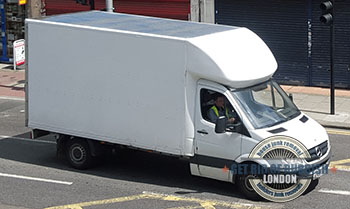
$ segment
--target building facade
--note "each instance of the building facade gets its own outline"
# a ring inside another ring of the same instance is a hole
[[[262,1],[256,0],[140,0],[114,0],[114,6],[116,12],[168,18],[247,27],[259,35],[268,45],[276,57],[279,66],[274,78],[284,84],[328,87],[330,82],[330,36],[329,27],[320,23],[319,18],[321,14],[320,4],[323,0],[268,0]],[[350,89],[350,0],[336,0],[334,21],[335,33],[335,83],[338,88]],[[29,0],[28,5],[28,16],[33,17],[83,11],[91,10],[90,5],[77,4],[75,0]],[[105,0],[94,0],[96,10],[103,10],[105,6]]]
[[[168,18],[184,20],[189,20],[190,12],[190,0],[114,0],[113,4],[116,12],[142,15]],[[44,0],[45,7],[45,11],[46,15],[53,15],[58,14],[67,13],[90,10],[90,5],[77,4],[75,0]],[[94,0],[96,10],[101,10],[105,9],[105,4],[106,0]],[[89,0],[86,1],[89,2]]]
[[[323,0],[267,0],[263,1],[257,0],[215,0],[215,23],[220,24],[239,26],[246,27],[258,34],[267,44],[275,55],[279,66],[277,71],[274,76],[280,83],[311,86],[329,86],[330,82],[330,28],[319,21],[321,14],[320,5]],[[334,17],[335,37],[335,83],[336,87],[350,89],[350,0],[336,0],[335,5]]]

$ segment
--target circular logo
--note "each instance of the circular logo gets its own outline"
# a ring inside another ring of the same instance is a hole
[[[318,147],[315,148],[316,154],[318,157],[322,157],[323,154],[322,153],[320,148]]]
[[[262,141],[253,149],[248,158],[256,158],[266,161],[270,166],[265,173],[256,178],[248,179],[252,187],[259,195],[268,200],[276,202],[286,202],[294,199],[300,196],[308,187],[311,181],[311,178],[301,178],[297,172],[304,168],[301,163],[303,158],[310,158],[310,155],[305,146],[298,141],[290,137],[282,136],[273,136]]]

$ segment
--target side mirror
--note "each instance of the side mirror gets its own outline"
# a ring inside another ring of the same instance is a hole
[[[243,126],[241,122],[238,122],[234,124],[227,124],[227,128],[226,130],[230,132],[233,132],[242,133],[243,129]]]
[[[241,122],[239,122],[235,124],[235,126],[234,131],[240,133],[244,132],[243,131],[243,126]]]
[[[289,97],[292,102],[293,100],[293,94],[290,93],[288,96]]]
[[[225,133],[226,131],[227,121],[225,116],[222,116],[218,117],[218,118],[216,122],[215,129],[216,134],[217,133]]]

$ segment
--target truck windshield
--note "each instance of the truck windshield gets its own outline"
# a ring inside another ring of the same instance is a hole
[[[245,113],[252,124],[256,129],[269,127],[276,125],[294,118],[298,116],[300,112],[296,106],[282,89],[276,82],[270,80],[264,83],[250,87],[242,89],[237,89],[231,90],[233,96],[239,104],[241,108]]]

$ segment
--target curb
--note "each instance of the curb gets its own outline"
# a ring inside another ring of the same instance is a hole
[[[19,101],[25,101],[25,98],[19,97],[4,96],[0,96],[0,99],[12,100]]]
[[[350,130],[350,126],[338,125],[329,124],[325,123],[319,122],[323,127],[327,128],[342,129],[346,130]]]

